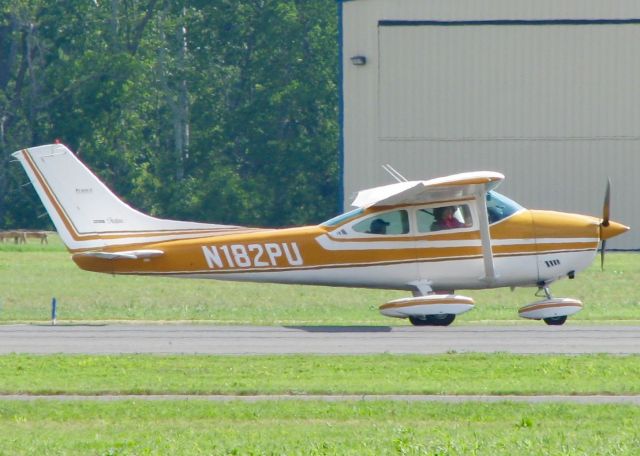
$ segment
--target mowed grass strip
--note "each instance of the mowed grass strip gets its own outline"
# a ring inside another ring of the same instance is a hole
[[[31,403],[0,401],[0,452],[4,454],[39,455],[44,454],[178,454],[185,455],[208,454],[379,455],[383,454],[472,455],[588,455],[636,455],[640,444],[640,407],[615,405],[521,404],[510,403],[482,404],[477,403],[449,404],[390,402],[386,401],[333,403],[296,401],[211,403],[203,401],[171,401],[163,402],[126,401],[109,403],[40,401]]]
[[[454,394],[528,395],[533,394],[640,394],[640,356],[582,355],[566,356],[490,354],[446,354],[442,355],[293,356],[175,356],[141,355],[96,356],[80,355],[10,355],[0,356],[0,393],[8,394],[205,394]]]
[[[322,325],[408,325],[408,321],[382,317],[377,308],[389,300],[407,296],[406,292],[378,290],[224,282],[209,280],[177,280],[173,278],[113,276],[82,271],[74,264],[55,235],[47,247],[32,242],[26,245],[0,244],[0,322],[49,320],[52,297],[58,298],[58,321],[79,321],[102,320],[199,321],[228,324],[287,325],[309,324]],[[607,255],[606,271],[600,271],[599,262],[572,280],[559,281],[551,287],[555,295],[578,298],[584,302],[585,309],[569,319],[571,323],[619,321],[640,322],[640,293],[637,288],[640,278],[640,255],[631,253],[611,253]],[[476,309],[456,319],[455,324],[486,322],[502,322],[526,324],[542,324],[517,318],[517,308],[536,300],[534,287],[512,291],[508,289],[473,291],[457,290],[476,299]]]

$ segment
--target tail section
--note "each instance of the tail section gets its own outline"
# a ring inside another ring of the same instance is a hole
[[[52,144],[22,150],[12,154],[20,161],[44,205],[64,243],[70,251],[95,250],[110,246],[127,245],[220,234],[242,230],[242,227],[158,219],[139,212],[122,201],[97,178],[67,147],[61,144]]]

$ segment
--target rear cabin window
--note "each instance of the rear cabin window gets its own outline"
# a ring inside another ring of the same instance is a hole
[[[421,208],[417,210],[416,214],[418,233],[428,233],[447,230],[471,227],[473,223],[469,206],[465,204],[463,205],[454,205],[425,208]]]
[[[364,220],[354,225],[352,229],[356,232],[379,235],[399,235],[409,233],[409,220],[407,210],[396,210],[398,211],[389,212],[375,215]]]

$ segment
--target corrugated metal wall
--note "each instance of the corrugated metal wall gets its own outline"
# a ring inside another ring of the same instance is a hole
[[[613,181],[613,218],[632,226],[632,231],[610,242],[612,248],[640,249],[640,207],[636,175],[640,168],[640,1],[473,0],[456,2],[427,0],[357,0],[343,3],[344,179],[346,208],[356,190],[392,182],[380,166],[388,162],[410,179],[424,179],[452,173],[481,169],[502,171],[508,178],[500,190],[526,206],[600,215],[607,176]],[[366,65],[352,65],[350,57],[361,54],[367,58]]]

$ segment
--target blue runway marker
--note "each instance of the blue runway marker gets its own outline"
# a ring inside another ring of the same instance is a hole
[[[52,325],[55,325],[56,323],[57,306],[57,302],[55,297],[53,297],[52,300],[52,305],[51,303],[52,308],[51,313]]]

